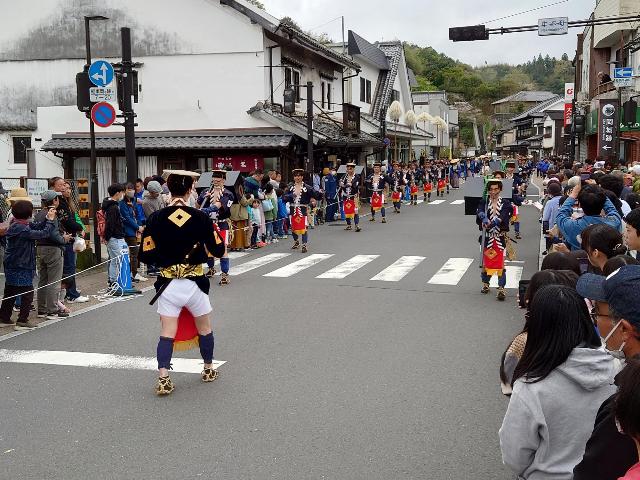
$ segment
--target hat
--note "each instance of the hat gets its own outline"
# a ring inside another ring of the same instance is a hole
[[[576,290],[581,296],[596,301],[607,302],[612,309],[623,318],[640,328],[640,265],[625,265],[606,277],[590,273],[582,274],[577,283]]]
[[[42,200],[46,202],[50,202],[52,201],[59,196],[62,194],[53,190],[47,190],[43,192],[40,194]]]
[[[26,189],[19,187],[11,190],[10,192],[9,199],[8,197],[9,202],[13,202],[23,200],[27,201],[32,202],[32,198],[28,196]]]
[[[503,187],[503,183],[501,179],[497,179],[493,178],[488,180],[486,185],[488,189],[491,184],[496,184],[500,186],[500,189],[504,188]]]
[[[640,175],[640,165],[634,165],[631,169],[631,173],[635,175]]]
[[[515,166],[516,164],[517,163],[513,160],[509,160],[506,162],[506,166],[512,165]]]
[[[196,172],[184,170],[164,170],[162,175],[165,179],[172,175],[186,176],[189,177],[197,178],[201,175],[200,174]]]
[[[605,162],[603,161],[598,161],[594,163],[594,169],[601,169],[605,167]]]
[[[374,164],[373,162],[373,167],[382,167],[382,163],[380,162],[375,162]]]
[[[159,182],[155,181],[149,181],[147,185],[147,190],[151,193],[155,193],[159,194],[163,191],[162,187]]]
[[[297,168],[292,170],[292,174],[295,176],[296,175],[304,175],[305,170],[301,168]]]
[[[330,173],[330,169],[328,167],[324,167],[326,168],[323,168],[322,173],[324,175],[328,175]]]
[[[212,178],[225,178],[226,176],[226,171],[224,170],[217,169],[212,171]]]
[[[345,164],[347,165],[345,166],[350,167],[354,167],[354,168],[356,167],[356,163],[350,162],[349,162]]]

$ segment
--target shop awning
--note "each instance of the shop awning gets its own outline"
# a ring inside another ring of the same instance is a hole
[[[256,129],[219,130],[177,131],[136,132],[136,150],[258,150],[283,149],[289,146],[293,137],[291,133],[275,128],[258,128]],[[51,139],[43,145],[42,150],[56,153],[73,152],[82,152],[90,150],[90,139],[88,133],[66,133],[64,134],[54,134]],[[124,151],[125,147],[124,133],[109,133],[107,134],[96,134],[96,150],[101,151]]]

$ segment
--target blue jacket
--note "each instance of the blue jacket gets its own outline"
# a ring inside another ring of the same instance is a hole
[[[588,226],[592,224],[606,224],[614,228],[618,231],[621,231],[622,224],[621,219],[613,203],[607,198],[604,207],[605,216],[586,216],[576,219],[571,218],[576,200],[570,196],[558,210],[556,217],[556,223],[565,240],[570,246],[572,250],[581,250],[581,241],[579,237],[582,231]]]
[[[286,207],[286,203],[281,197],[279,198],[278,199],[278,219],[282,219],[287,218],[288,214],[287,208]]]
[[[45,220],[47,221],[36,223],[25,223],[13,220],[9,228],[6,233],[7,246],[5,251],[4,264],[5,269],[15,269],[36,270],[36,240],[42,240],[50,237],[56,225],[53,221]]]
[[[119,202],[119,208],[121,215],[123,225],[124,229],[124,233],[125,237],[135,237],[140,225],[137,220],[135,214],[134,209],[134,205],[130,206],[124,199]]]
[[[248,193],[252,195],[257,199],[259,198],[260,184],[252,177],[247,177],[244,181],[244,194]]]
[[[134,203],[136,216],[139,224],[143,226],[146,222],[146,217],[142,208],[142,204],[137,202],[138,198],[142,202],[145,191],[143,190],[140,192],[135,192],[133,201]]]

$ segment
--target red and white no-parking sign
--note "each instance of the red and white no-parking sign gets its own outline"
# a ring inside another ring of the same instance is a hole
[[[91,119],[95,125],[102,127],[107,127],[113,124],[116,118],[116,111],[109,103],[105,102],[99,102],[94,105],[91,110]]]

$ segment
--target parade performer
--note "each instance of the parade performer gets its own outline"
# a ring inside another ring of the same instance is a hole
[[[212,185],[210,189],[202,192],[198,199],[197,205],[199,206],[200,210],[207,214],[219,228],[221,236],[226,246],[224,254],[220,259],[221,275],[218,285],[225,285],[229,284],[229,272],[230,264],[228,254],[228,247],[230,243],[232,233],[230,227],[231,206],[234,204],[234,196],[233,192],[225,187],[226,171],[222,170],[214,170],[212,173]],[[211,277],[215,274],[215,259],[213,257],[208,261],[209,269],[206,276]]]
[[[437,196],[444,196],[445,188],[448,192],[449,187],[448,182],[448,166],[443,165],[440,160],[437,170],[438,174],[437,189]]]
[[[373,168],[373,173],[367,178],[365,183],[368,191],[368,195],[370,199],[371,211],[371,216],[370,221],[375,223],[375,216],[376,212],[381,211],[382,223],[386,223],[386,212],[385,208],[386,198],[390,185],[390,181],[388,177],[382,173],[382,163],[374,163]]]
[[[394,195],[391,196],[393,197],[397,191],[402,192],[406,183],[404,175],[401,170],[398,162],[394,162],[392,167],[392,171],[390,175],[390,179],[391,185]],[[395,213],[400,213],[401,204],[401,200],[397,202],[393,201],[394,209]]]
[[[431,197],[433,186],[433,179],[432,168],[429,164],[425,164],[425,166],[422,179],[423,183],[423,191],[424,201],[428,203],[431,199]]]
[[[490,277],[495,274],[498,276],[497,300],[505,301],[506,296],[505,292],[506,278],[505,261],[510,219],[513,213],[510,201],[501,197],[502,187],[502,181],[497,179],[490,179],[487,183],[488,198],[481,199],[477,211],[476,222],[483,233],[484,241],[482,245],[483,259],[481,275],[483,286],[480,293],[489,294]]]
[[[283,201],[290,204],[289,218],[294,242],[292,249],[297,250],[301,245],[299,239],[302,238],[302,253],[307,253],[308,233],[308,213],[312,198],[319,199],[322,195],[318,192],[314,191],[313,187],[304,182],[304,169],[293,169],[292,174],[294,179],[294,183],[288,187],[283,196]]]
[[[521,175],[516,172],[516,162],[512,160],[508,160],[506,163],[506,178],[511,179],[513,183],[512,198],[514,213],[510,223],[514,226],[515,236],[516,239],[521,239],[520,228],[520,224],[519,207],[521,206],[526,194],[526,184]]]
[[[356,163],[346,163],[346,169],[347,173],[339,180],[340,197],[343,202],[343,208],[347,224],[346,230],[352,230],[351,220],[353,219],[355,226],[355,231],[360,233],[361,229],[359,223],[359,193],[360,177],[355,172]]]
[[[402,202],[402,195],[403,187],[399,186],[393,191],[392,196],[392,201],[395,213],[400,213],[400,209]]]
[[[209,314],[212,310],[209,298],[209,280],[204,274],[203,264],[211,256],[221,258],[225,252],[225,245],[212,221],[206,213],[188,206],[193,189],[195,173],[184,171],[169,171],[167,185],[172,197],[171,203],[166,207],[151,214],[148,218],[142,237],[142,251],[139,259],[145,263],[159,266],[160,274],[155,283],[156,293],[150,304],[158,302],[157,310],[160,316],[161,332],[157,348],[159,376],[156,386],[156,395],[169,395],[175,388],[169,374],[173,351],[192,348],[198,345],[204,362],[201,378],[203,382],[211,382],[217,378],[218,372],[212,368],[214,341]]]

